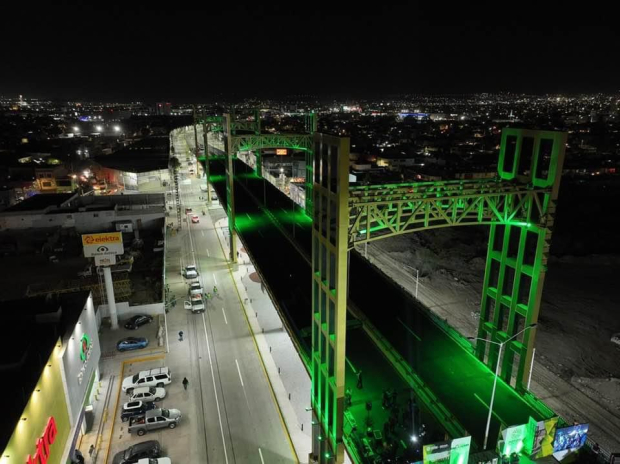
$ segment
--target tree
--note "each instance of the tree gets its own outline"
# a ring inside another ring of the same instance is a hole
[[[176,173],[179,169],[181,164],[178,159],[177,157],[171,157],[169,161],[169,168],[171,169]]]

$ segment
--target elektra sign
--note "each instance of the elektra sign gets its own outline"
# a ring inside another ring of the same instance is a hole
[[[78,375],[77,376],[78,380],[78,384],[81,385],[85,374],[89,359],[91,355],[93,346],[91,342],[88,334],[84,334],[80,341],[80,358],[83,364]]]
[[[26,464],[46,464],[50,456],[50,447],[54,442],[57,434],[57,430],[55,420],[52,415],[48,420],[43,436],[36,441],[36,451],[34,456],[28,455],[26,460]]]

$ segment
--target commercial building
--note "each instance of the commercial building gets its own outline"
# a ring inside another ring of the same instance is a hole
[[[132,223],[135,230],[160,226],[161,222],[165,216],[165,196],[161,194],[154,194],[93,196],[80,196],[76,194],[54,194],[36,195],[18,204],[8,208],[0,213],[0,230],[11,229],[46,228],[59,226],[63,228],[75,228],[78,233],[100,232],[116,230],[123,230],[114,227],[118,224]]]
[[[95,400],[99,375],[99,362],[101,353],[98,332],[99,325],[90,292],[78,292],[55,297],[41,297],[2,302],[2,312],[4,332],[0,340],[0,371],[5,382],[5,392],[0,401],[3,419],[0,423],[0,464],[55,464],[66,463],[72,455],[79,437],[92,426],[92,405]]]

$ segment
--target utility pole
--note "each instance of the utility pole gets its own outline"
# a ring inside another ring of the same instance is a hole
[[[197,106],[193,105],[193,125],[194,129],[195,147],[195,151],[196,161],[198,160],[199,148],[198,144],[197,123],[197,118],[196,107]]]
[[[211,190],[209,182],[209,175],[210,170],[209,163],[208,137],[206,119],[206,113],[203,109],[203,136],[204,140],[205,160],[205,170],[207,193],[207,204],[210,205],[212,201],[211,196]]]

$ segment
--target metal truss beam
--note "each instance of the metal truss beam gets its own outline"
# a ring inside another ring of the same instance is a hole
[[[540,226],[544,217],[543,202],[548,189],[534,188],[519,184],[510,184],[500,180],[492,181],[482,180],[480,181],[460,181],[367,186],[350,188],[349,201],[349,247],[362,243],[421,230],[444,227],[501,223],[516,223],[532,227]]]
[[[233,136],[232,150],[234,154],[240,151],[248,151],[257,149],[276,148],[286,148],[306,151],[311,150],[311,134],[263,134],[259,135],[253,134],[242,134]]]

